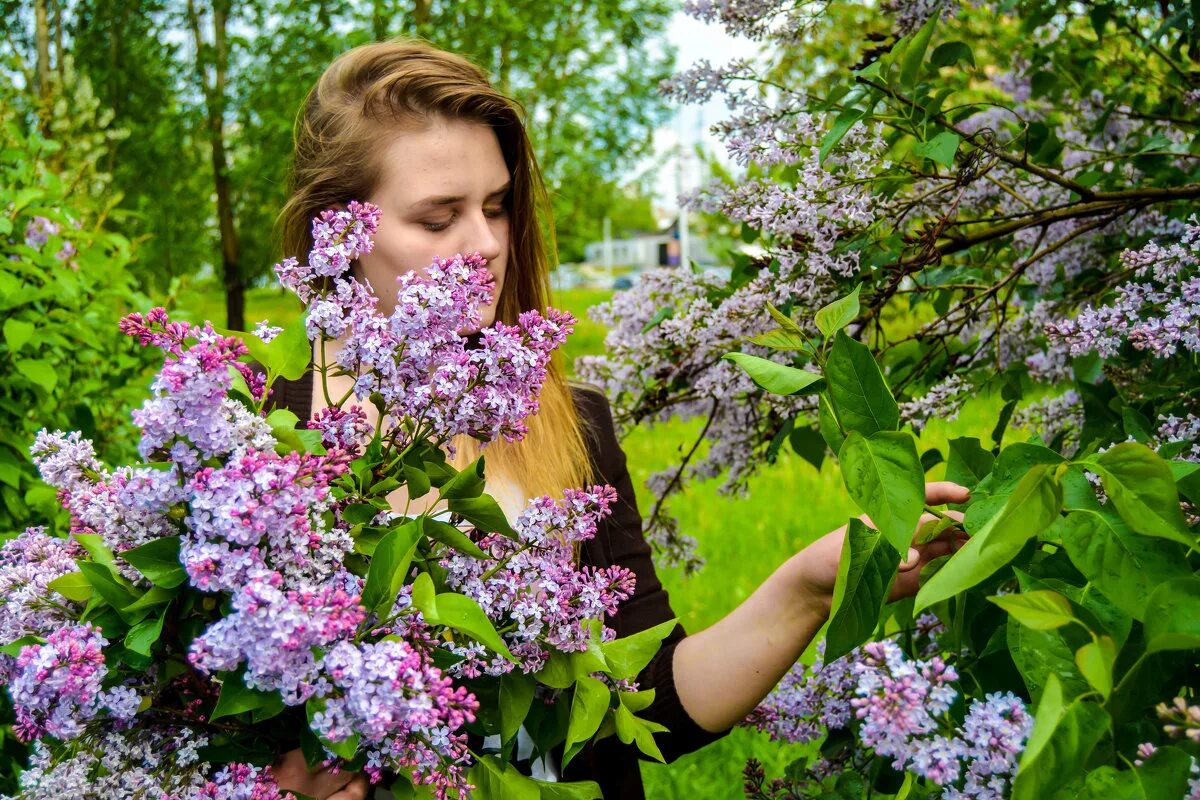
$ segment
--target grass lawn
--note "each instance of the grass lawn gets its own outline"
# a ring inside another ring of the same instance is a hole
[[[819,472],[785,447],[775,465],[765,467],[751,479],[747,497],[726,497],[716,491],[719,479],[692,485],[684,497],[676,499],[671,510],[678,517],[681,529],[696,538],[707,566],[690,578],[673,569],[663,569],[660,575],[679,619],[692,632],[709,626],[737,606],[789,556],[857,513],[845,490],[835,463],[828,458]],[[748,730],[736,730],[729,736],[670,765],[643,763],[648,798],[690,799],[741,798],[741,770],[751,754],[764,763],[768,776],[779,776],[787,763],[803,754],[801,747],[775,745],[764,736]],[[689,446],[699,429],[699,420],[636,429],[623,443],[643,514],[651,508],[651,498],[642,484],[651,473],[671,465],[681,447]],[[608,290],[572,290],[559,293],[555,304],[573,313],[580,322],[567,345],[568,362],[579,355],[603,352],[604,328],[586,317],[586,309],[611,295]],[[950,434],[988,437],[999,403],[986,397],[969,402],[956,422],[933,419],[922,437],[922,449],[932,446],[944,447]],[[299,311],[290,295],[274,289],[255,289],[248,294],[246,318],[252,323],[268,317],[275,325],[287,322]],[[218,294],[197,294],[180,298],[179,306],[195,310],[195,318],[224,321],[223,305]],[[941,466],[930,473],[930,479],[940,477]]]

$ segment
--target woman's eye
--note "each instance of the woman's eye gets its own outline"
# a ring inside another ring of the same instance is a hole
[[[486,217],[493,218],[497,218],[502,216],[506,213],[507,209],[503,207],[493,209],[485,209],[484,213]]]
[[[442,231],[449,227],[452,220],[441,223],[421,223],[426,230],[433,232],[437,232]]]

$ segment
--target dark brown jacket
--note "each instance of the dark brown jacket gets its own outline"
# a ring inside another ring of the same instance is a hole
[[[596,536],[584,545],[580,562],[597,567],[619,565],[630,569],[636,576],[635,594],[620,606],[617,614],[606,621],[621,638],[674,618],[667,594],[656,574],[649,547],[642,533],[642,521],[624,453],[617,441],[609,401],[597,387],[572,384],[572,396],[585,427],[597,482],[613,485],[619,496],[610,516],[600,522]],[[638,715],[668,727],[668,732],[655,735],[656,741],[668,763],[721,737],[724,733],[709,733],[697,725],[684,710],[676,693],[673,671],[674,648],[687,634],[678,624],[638,679],[639,689],[655,689],[655,701]],[[639,754],[634,745],[625,745],[613,736],[585,748],[568,766],[562,779],[598,781],[606,800],[641,800],[644,796],[639,766]],[[277,380],[272,389],[272,405],[289,409],[303,420],[311,415],[313,375],[311,371],[298,381]]]

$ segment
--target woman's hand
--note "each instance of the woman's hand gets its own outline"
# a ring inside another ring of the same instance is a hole
[[[832,603],[833,593],[847,528],[843,526],[815,541],[792,558],[798,590],[809,597],[812,602],[828,611]],[[951,528],[929,542],[911,547],[903,557],[888,600],[893,601],[916,594],[919,584],[920,568],[935,558],[953,553],[966,541],[967,535],[958,528]],[[926,483],[926,503],[931,506],[966,502],[969,498],[969,490],[959,485],[945,481]],[[926,523],[936,519],[934,515],[926,513],[921,518],[918,529]],[[961,513],[949,511],[945,515],[961,520]],[[873,524],[865,515],[859,518],[868,525]]]
[[[328,769],[310,770],[301,749],[295,749],[284,754],[272,768],[272,774],[281,790],[298,792],[318,800],[365,800],[369,785],[366,777],[360,774],[342,771],[336,773]]]

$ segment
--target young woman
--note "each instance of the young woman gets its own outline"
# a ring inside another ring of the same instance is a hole
[[[495,277],[497,301],[485,311],[484,326],[497,319],[512,323],[522,310],[546,308],[550,257],[542,236],[547,198],[517,103],[492,88],[483,70],[463,58],[414,41],[393,41],[358,47],[335,59],[309,94],[297,122],[291,197],[282,213],[285,254],[304,259],[312,245],[309,220],[323,209],[356,199],[373,202],[383,210],[374,250],[355,266],[378,294],[382,313],[392,313],[396,278],[454,253],[480,252]],[[638,680],[642,689],[655,689],[655,701],[642,715],[670,729],[656,738],[668,761],[719,738],[760,702],[806,648],[829,614],[844,530],[839,528],[783,563],[749,598],[713,627],[689,635],[678,626]],[[530,420],[528,437],[519,443],[495,442],[488,447],[488,490],[513,517],[530,497],[594,483],[612,484],[621,500],[580,554],[581,562],[602,567],[620,563],[636,573],[636,592],[608,622],[622,637],[676,617],[654,570],[623,453],[615,436],[609,403],[597,388],[567,383],[558,363],[543,388],[540,413]],[[643,798],[637,751],[610,737],[585,750],[560,777],[554,757],[532,766],[543,777],[598,780],[607,798]],[[359,800],[368,794],[366,779],[345,773],[309,772],[298,750],[282,757],[274,771],[281,786],[325,800]],[[326,405],[325,392],[311,373],[303,379],[276,385],[274,400],[305,418]],[[962,544],[955,534],[909,551],[892,597],[914,594],[920,566]],[[944,483],[927,486],[928,503],[963,502],[965,489]],[[470,439],[457,443],[459,464],[469,463],[480,451]],[[342,396],[351,378],[333,378],[332,396]],[[406,496],[391,497],[395,508],[404,509]]]

